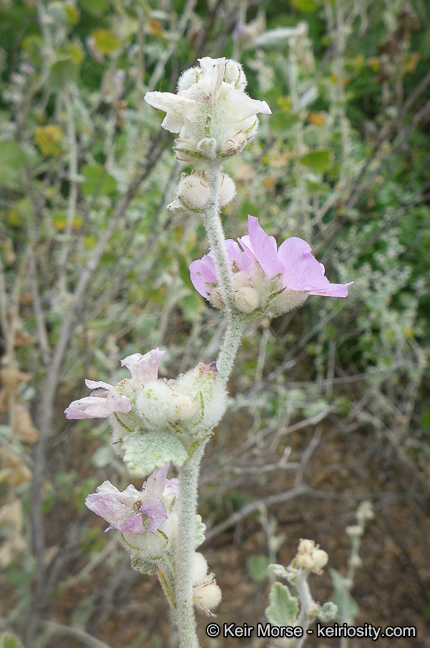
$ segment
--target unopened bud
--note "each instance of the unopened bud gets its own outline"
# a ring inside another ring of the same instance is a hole
[[[256,309],[259,303],[259,296],[258,292],[254,289],[250,287],[243,287],[234,292],[234,300],[236,305],[239,310],[245,313],[250,313]]]
[[[219,190],[219,195],[218,197],[219,201],[219,205],[222,207],[229,203],[235,197],[236,193],[236,188],[234,182],[227,174],[223,173],[221,179]]]
[[[207,207],[210,191],[204,173],[196,172],[190,175],[182,174],[181,180],[178,187],[178,197],[186,206],[193,210],[203,211]]]
[[[207,575],[208,569],[207,562],[203,555],[199,552],[195,552],[193,558],[191,580],[192,584],[196,585],[204,581]]]
[[[247,85],[247,80],[241,64],[231,59],[228,59],[225,64],[224,81],[230,84],[234,87],[239,90],[244,91]]]
[[[177,88],[177,92],[185,91],[186,90],[199,81],[202,76],[203,72],[201,68],[197,67],[193,67],[183,72],[178,81]]]

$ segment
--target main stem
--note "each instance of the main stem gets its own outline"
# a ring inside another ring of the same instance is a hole
[[[192,578],[192,566],[196,540],[196,520],[199,465],[207,442],[203,442],[190,455],[179,471],[179,534],[175,568],[176,578],[175,592],[176,606],[176,618],[180,640],[180,648],[199,648],[194,612]],[[223,380],[227,382],[232,369],[243,331],[243,316],[235,308],[230,264],[226,247],[224,234],[219,212],[219,191],[222,162],[215,161],[205,170],[210,189],[210,200],[204,215],[204,222],[215,263],[223,301],[227,310],[228,324],[226,333],[217,362],[218,369]]]
[[[204,441],[191,455],[179,470],[179,530],[178,547],[176,557],[176,618],[180,640],[180,648],[200,648],[196,632],[196,625],[194,613],[192,585],[192,565],[196,539],[196,524],[198,480],[200,463],[206,443]]]

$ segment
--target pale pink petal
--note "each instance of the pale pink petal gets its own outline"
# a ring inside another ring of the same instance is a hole
[[[315,259],[311,253],[311,248],[307,242],[299,238],[291,237],[282,243],[279,249],[278,256],[284,267],[283,278],[282,276],[283,284],[288,290],[295,291],[305,291],[313,295],[319,295],[339,297],[346,297],[348,293],[347,286],[352,284],[343,285],[341,284],[331,284],[325,276],[325,271],[324,266]]]
[[[121,366],[127,367],[131,373],[133,380],[144,383],[159,379],[158,378],[158,372],[159,362],[166,352],[165,351],[161,351],[157,348],[144,355],[137,353],[128,356],[121,361]]]
[[[250,273],[252,266],[252,259],[244,252],[240,248],[237,242],[230,239],[227,239],[225,242],[228,255],[233,267],[233,262],[240,271],[244,271]]]
[[[179,491],[179,479],[177,478],[173,478],[171,479],[167,479],[163,493],[164,496],[167,496],[177,494]]]
[[[203,277],[201,267],[201,260],[196,260],[191,263],[189,267],[190,273],[190,277],[194,287],[203,297],[208,298],[206,283]]]
[[[142,513],[146,513],[148,515],[150,522],[149,532],[154,534],[168,518],[166,509],[163,503],[155,493],[149,494],[144,503],[139,509]]]
[[[99,394],[103,393],[98,390],[103,390],[104,392],[111,391],[115,388],[111,385],[103,381],[94,381],[87,379],[85,379],[85,383],[86,385],[92,392],[96,390]]]
[[[214,283],[214,284],[218,283],[218,278],[214,259],[211,252],[207,255],[204,255],[201,260],[201,270],[205,281],[209,283]]]
[[[260,226],[257,218],[248,215],[248,220],[249,240],[251,244],[253,253],[268,278],[270,278],[283,273],[283,265],[278,258],[276,241],[273,237],[269,237],[266,233]]]
[[[163,493],[168,472],[169,468],[169,464],[167,464],[162,468],[158,469],[153,472],[148,479],[142,486],[146,491],[148,493],[154,493],[160,497]]]
[[[114,495],[106,492],[102,493],[97,492],[93,494],[88,495],[85,501],[86,506],[95,513],[114,526],[119,521],[127,519],[133,512],[129,507],[119,502]]]
[[[116,529],[122,532],[133,533],[145,533],[146,529],[141,513],[138,513],[125,520],[116,522],[111,524],[111,526],[108,530],[112,528]]]
[[[92,396],[86,397],[72,402],[65,411],[66,419],[81,419],[106,418],[110,416],[113,412],[128,413],[132,410],[132,405],[127,397],[108,392],[107,396],[100,396],[102,397]]]

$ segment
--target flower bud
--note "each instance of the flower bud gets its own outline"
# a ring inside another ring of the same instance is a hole
[[[195,172],[190,175],[182,174],[178,189],[178,197],[182,203],[190,209],[198,211],[204,211],[208,204],[210,192],[204,173]]]
[[[223,173],[221,179],[218,198],[220,207],[222,207],[228,204],[235,197],[236,193],[236,188],[234,182],[227,174]]]
[[[238,90],[244,91],[247,85],[247,80],[241,64],[234,60],[228,59],[225,64],[224,81],[232,86]]]
[[[195,552],[193,557],[191,581],[193,585],[200,583],[204,580],[207,574],[208,570],[208,565],[206,560],[203,555],[199,552]]]
[[[259,303],[259,297],[258,292],[254,289],[250,287],[242,287],[234,292],[234,301],[236,305],[239,310],[245,313],[250,313],[256,309]]]
[[[295,559],[297,566],[305,570],[310,571],[319,575],[322,573],[322,568],[328,563],[328,554],[319,548],[313,540],[302,539],[299,544],[298,551]]]

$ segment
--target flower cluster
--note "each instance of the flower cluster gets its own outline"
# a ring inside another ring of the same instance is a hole
[[[231,263],[232,280],[236,307],[243,313],[257,317],[264,314],[274,317],[303,304],[310,294],[337,297],[347,297],[349,284],[331,284],[325,276],[325,267],[313,257],[309,244],[300,238],[292,237],[284,241],[278,249],[274,237],[268,236],[260,226],[257,218],[248,216],[249,235],[239,238],[239,244],[231,239],[226,241],[228,256]],[[224,308],[218,277],[212,252],[190,264],[191,279],[196,290],[218,308]]]
[[[144,355],[136,353],[122,360],[121,365],[128,368],[132,379],[126,379],[115,385],[99,381],[86,380],[86,384],[91,390],[91,395],[73,402],[65,411],[68,419],[96,418],[109,418],[113,429],[113,448],[124,460],[130,472],[136,476],[141,476],[170,462],[180,466],[187,457],[187,451],[191,444],[208,436],[219,422],[226,408],[226,391],[214,362],[207,365],[201,363],[195,368],[173,380],[158,379],[158,365],[165,352],[156,349]]]
[[[260,113],[270,114],[271,110],[266,102],[251,99],[244,91],[247,84],[246,78],[241,65],[235,61],[223,58],[213,59],[209,57],[199,59],[200,67],[194,67],[185,71],[179,79],[177,93],[148,92],[144,98],[151,106],[167,112],[161,126],[172,133],[179,133],[175,148],[178,160],[188,163],[203,160],[210,160],[227,158],[241,151],[256,134],[258,122],[256,115]]]

